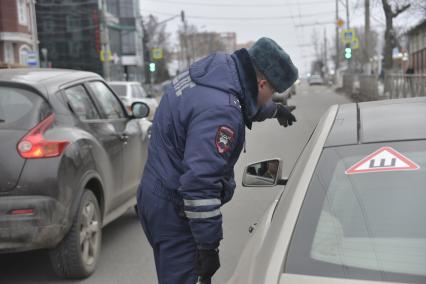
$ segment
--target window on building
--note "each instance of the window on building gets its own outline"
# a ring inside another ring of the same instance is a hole
[[[135,32],[133,31],[122,31],[121,35],[122,53],[124,55],[135,55],[136,53],[135,34]]]
[[[107,11],[112,14],[116,16],[119,16],[119,11],[118,0],[107,0]]]
[[[11,64],[15,63],[14,48],[13,44],[9,42],[5,42],[4,45],[4,54],[5,62]]]
[[[26,0],[17,0],[17,7],[18,17],[18,21],[20,25],[28,25],[28,9],[27,5]]]
[[[121,54],[120,49],[121,42],[120,37],[120,31],[116,29],[109,29],[109,33],[110,49],[113,55],[114,54]]]
[[[120,5],[119,7],[120,13],[120,17],[125,18],[134,18],[135,16],[135,9],[134,0],[121,0],[119,1]]]
[[[20,47],[19,52],[19,59],[21,64],[26,65],[28,60],[28,53],[30,52],[30,48],[28,46],[24,45]]]
[[[72,15],[66,15],[66,20],[67,30],[71,32],[72,32],[79,29],[80,27],[80,30],[83,25],[81,25],[81,15],[76,16],[78,15],[70,14]]]

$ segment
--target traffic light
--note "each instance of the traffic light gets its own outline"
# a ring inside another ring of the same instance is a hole
[[[149,71],[151,72],[155,72],[156,70],[156,64],[153,62],[152,61],[149,65]]]
[[[352,57],[352,49],[350,45],[351,44],[346,44],[345,48],[345,52],[344,55],[345,59],[350,60]]]

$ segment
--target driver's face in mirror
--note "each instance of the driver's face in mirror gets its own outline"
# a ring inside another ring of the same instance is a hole
[[[273,160],[271,161],[267,161],[267,169],[265,173],[264,172],[264,176],[270,178],[275,179],[277,175],[279,165],[279,161],[277,160]]]
[[[273,186],[277,181],[279,173],[280,164],[280,160],[276,159],[277,160],[272,160],[264,161],[250,165],[246,168],[246,172],[243,178],[243,185],[248,186]]]

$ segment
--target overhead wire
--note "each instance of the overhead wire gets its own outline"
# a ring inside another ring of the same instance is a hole
[[[200,16],[185,16],[188,18],[193,19],[214,20],[240,21],[242,20],[245,21],[267,21],[274,20],[291,19],[291,17],[287,16],[280,16],[258,17],[222,17]],[[144,9],[143,12],[146,12],[154,14],[161,15],[172,16],[177,14],[160,12],[151,10],[148,10]],[[321,12],[310,14],[306,14],[302,16],[304,17],[313,17],[322,15],[326,15],[330,14],[330,11],[323,11],[325,12]]]
[[[319,1],[303,2],[302,3],[298,2],[281,4],[273,3],[250,4],[244,3],[239,4],[221,3],[204,3],[196,2],[182,1],[176,2],[178,1],[160,0],[142,0],[144,1],[151,2],[168,4],[185,5],[199,6],[214,7],[234,7],[245,8],[254,7],[259,8],[282,7],[294,6],[302,4],[303,5],[311,5],[327,3],[332,3],[332,1],[328,0]]]

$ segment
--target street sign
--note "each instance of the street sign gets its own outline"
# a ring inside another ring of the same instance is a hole
[[[359,42],[359,38],[357,37],[355,37],[351,43],[351,49],[358,49],[360,47]]]
[[[342,31],[342,40],[344,44],[352,42],[356,36],[355,31],[354,29],[346,29]]]
[[[344,23],[344,21],[343,20],[339,18],[337,21],[337,24],[339,28],[343,27]]]
[[[163,59],[163,49],[161,48],[153,48],[151,52],[152,52],[152,59],[155,60],[159,60]]]
[[[106,54],[103,48],[100,52],[100,58],[101,62],[105,62],[106,60],[111,61],[114,59],[110,50],[109,49],[107,53]]]
[[[38,57],[37,53],[32,51],[28,51],[26,55],[26,64],[29,66],[38,66]]]

